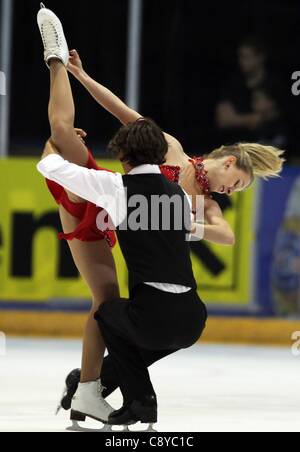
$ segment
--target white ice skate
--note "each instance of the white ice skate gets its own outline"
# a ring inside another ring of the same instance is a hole
[[[60,60],[67,67],[69,60],[69,51],[67,42],[64,33],[62,25],[60,21],[56,15],[50,10],[46,8],[42,2],[41,7],[37,17],[38,24],[43,42],[44,46],[44,54],[45,62],[49,68],[49,61],[54,58]]]
[[[103,423],[103,424],[107,424],[109,416],[114,410],[106,401],[102,396],[103,388],[100,379],[95,382],[92,382],[80,384],[72,402],[71,413],[71,419],[73,423],[72,429],[77,430],[83,430],[79,427],[78,422],[84,422],[87,416],[88,417]]]

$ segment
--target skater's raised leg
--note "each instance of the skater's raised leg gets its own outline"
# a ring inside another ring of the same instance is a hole
[[[87,324],[84,339],[81,378],[82,386],[79,386],[76,402],[77,408],[84,409],[89,405],[89,409],[84,413],[97,419],[105,421],[112,410],[103,399],[101,394],[102,388],[99,378],[101,370],[105,347],[101,334],[94,319],[94,314],[102,303],[107,300],[119,296],[118,286],[114,261],[108,245],[105,240],[96,242],[84,242],[77,240],[72,240],[69,244],[76,265],[82,276],[88,284],[93,294],[93,306]],[[78,137],[74,127],[75,110],[73,98],[66,66],[68,61],[68,48],[59,19],[50,10],[42,9],[37,17],[43,39],[45,50],[45,61],[50,68],[51,82],[49,108],[49,118],[51,129],[52,141],[65,159],[82,166],[86,165],[88,158],[88,150]],[[60,214],[63,227],[65,233],[73,232],[79,224],[79,220],[68,213],[63,206],[60,206]],[[82,202],[80,198],[68,193],[70,200],[74,202]],[[96,402],[93,407],[91,403],[92,399]]]

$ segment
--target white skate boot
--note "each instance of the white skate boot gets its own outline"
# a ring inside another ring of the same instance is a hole
[[[78,389],[73,399],[71,409],[71,421],[73,421],[73,426],[74,428],[78,427],[77,421],[85,422],[87,416],[88,417],[101,422],[104,424],[107,424],[110,414],[115,411],[106,401],[102,396],[103,388],[100,379],[94,382],[84,383],[79,384]]]
[[[45,62],[49,68],[49,61],[54,58],[60,60],[67,67],[69,60],[69,51],[66,39],[64,33],[62,25],[59,19],[52,11],[48,9],[41,2],[41,8],[38,14],[37,19],[44,46],[44,54]]]

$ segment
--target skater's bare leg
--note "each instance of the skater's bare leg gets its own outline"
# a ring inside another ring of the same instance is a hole
[[[80,141],[74,128],[75,114],[75,109],[73,97],[69,79],[68,73],[64,65],[59,61],[54,59],[50,61],[50,76],[51,80],[50,87],[50,98],[48,110],[49,120],[51,131],[51,138],[61,154],[66,160],[81,166],[86,166],[88,159],[88,151],[84,143]]]
[[[51,128],[51,140],[64,158],[80,166],[86,166],[89,156],[85,145],[80,141],[74,128],[75,111],[73,97],[66,67],[68,63],[68,46],[64,36],[62,25],[54,13],[42,7],[38,14],[38,22],[44,46],[44,54],[45,60],[49,67],[51,80],[49,108],[49,120]],[[85,332],[83,351],[83,367],[82,382],[92,382],[100,377],[101,363],[104,353],[104,342],[93,318],[93,314],[103,302],[119,295],[113,257],[105,240],[93,243],[72,240],[69,244],[77,268],[91,289],[94,302]],[[63,228],[65,233],[73,232],[80,222],[74,218],[61,206],[60,213]],[[97,418],[106,418],[112,408],[104,404],[99,409],[95,409]],[[70,199],[75,202],[80,202],[81,200],[69,194]],[[90,386],[95,387],[95,383]]]
[[[102,303],[109,299],[118,297],[119,293],[114,262],[111,252],[106,241],[91,243],[74,240],[69,242],[70,249],[75,263],[79,271],[91,290],[93,297],[93,305],[85,329],[83,343],[82,367],[81,382],[93,381],[99,379],[105,350],[105,345],[97,324],[94,318],[94,314]],[[56,60],[50,60],[51,83],[49,109],[49,120],[51,128],[51,138],[63,157],[67,160],[85,167],[88,159],[88,152],[86,146],[80,141],[74,128],[75,109],[68,74],[63,64]],[[60,211],[61,222],[65,233],[73,232],[78,225],[79,220],[73,217],[61,206]],[[69,198],[72,202],[82,202],[83,200],[71,193],[67,193]]]
[[[74,240],[69,242],[70,249],[75,263],[81,275],[89,286],[93,296],[93,303],[89,317],[86,325],[84,334],[82,364],[81,383],[97,380],[100,376],[102,367],[105,350],[105,345],[97,323],[94,319],[94,315],[102,303],[108,300],[117,298],[120,296],[114,260],[110,248],[105,240],[97,242],[85,242]],[[61,220],[65,234],[71,232],[78,226],[78,220],[71,216],[61,205],[60,210]]]

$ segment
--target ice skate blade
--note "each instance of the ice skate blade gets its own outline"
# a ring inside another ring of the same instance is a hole
[[[149,429],[141,430],[130,430],[129,425],[123,427],[123,430],[113,430],[113,427],[117,427],[115,426],[111,426],[110,425],[111,429],[110,431],[114,433],[134,433],[141,433],[156,432],[158,431],[154,429],[154,424],[150,424],[148,428]]]
[[[120,427],[122,426],[117,426],[105,425],[100,429],[93,429],[82,427],[79,425],[78,421],[72,421],[72,426],[66,428],[67,431],[72,432],[82,432],[107,433],[157,433],[157,430],[154,429],[154,425],[150,424],[147,430],[131,430],[130,431],[129,426],[123,426],[123,430],[113,430],[113,427]]]
[[[78,422],[79,421],[72,421],[72,426],[66,428],[67,431],[72,432],[92,432],[96,433],[107,432],[111,432],[111,426],[105,425],[104,425],[102,429],[92,429],[81,427]]]
[[[67,393],[67,389],[65,386],[60,400],[60,401],[55,413],[56,417],[58,415],[62,408],[62,401],[65,396]]]
[[[152,424],[151,423],[146,431],[147,432],[156,432],[158,431],[154,429],[154,425]]]

